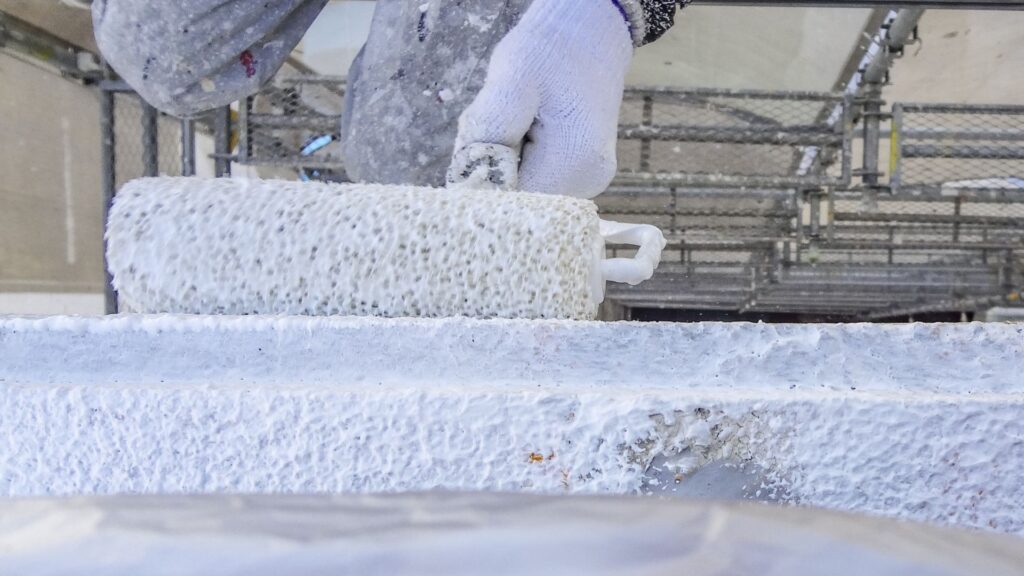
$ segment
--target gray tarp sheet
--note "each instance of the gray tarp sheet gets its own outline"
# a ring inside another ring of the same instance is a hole
[[[380,496],[130,496],[64,499],[8,500],[0,509],[0,574],[7,576],[61,574],[215,574],[219,575],[342,574],[434,575],[489,574],[552,574],[833,575],[1024,574],[1024,540],[1008,536],[967,532],[817,510],[744,503],[717,503],[633,497],[565,497],[515,494],[422,493]]]

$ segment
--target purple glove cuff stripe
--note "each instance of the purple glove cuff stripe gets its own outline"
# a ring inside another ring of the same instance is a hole
[[[611,1],[619,11],[625,21],[627,25],[627,28],[631,27],[632,23],[631,23],[628,15],[625,9],[622,5],[619,0],[611,0]]]

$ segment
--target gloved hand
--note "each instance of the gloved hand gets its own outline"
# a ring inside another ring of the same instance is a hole
[[[479,170],[489,173],[487,180],[521,190],[590,198],[603,192],[614,176],[618,117],[627,69],[634,51],[629,25],[619,4],[611,0],[535,0],[517,25],[495,46],[483,89],[460,117],[454,156],[448,175],[449,183],[480,179]],[[516,152],[521,150],[517,175],[515,171]]]

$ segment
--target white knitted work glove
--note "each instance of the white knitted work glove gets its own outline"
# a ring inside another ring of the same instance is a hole
[[[461,116],[453,160],[447,176],[450,183],[489,181],[505,188],[590,198],[602,193],[615,175],[617,127],[626,71],[634,52],[629,26],[618,4],[610,0],[535,0],[517,24],[494,49],[483,89]],[[521,161],[515,174],[516,156],[521,149]]]

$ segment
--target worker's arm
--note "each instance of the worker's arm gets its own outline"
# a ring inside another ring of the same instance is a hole
[[[458,135],[448,181],[479,180],[478,166],[489,167],[492,180],[501,180],[521,190],[592,198],[602,192],[614,177],[618,117],[626,74],[635,47],[655,39],[672,25],[677,0],[535,0],[519,22],[496,47],[490,60],[486,82],[478,96],[460,117]],[[507,175],[510,166],[508,150],[519,153],[518,174]]]
[[[179,116],[189,116],[227,104],[254,93],[276,73],[328,0],[95,0],[92,6],[94,27],[97,43],[106,60],[131,87],[150,103],[163,111]]]

